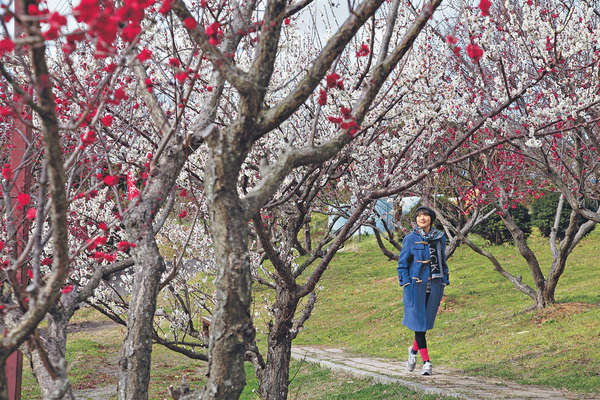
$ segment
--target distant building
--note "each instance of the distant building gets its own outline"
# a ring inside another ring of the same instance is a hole
[[[401,207],[402,214],[407,214],[419,201],[421,197],[415,196],[411,196],[409,197],[403,197],[398,203],[395,198],[391,197],[379,199],[376,202],[372,216],[375,217],[375,225],[380,232],[385,232],[384,223],[391,229],[394,230],[396,225],[396,210]],[[334,231],[342,228],[348,219],[340,216],[336,221],[336,216],[330,215],[328,219],[328,225],[334,224]],[[355,234],[365,234],[367,235],[374,234],[373,228],[369,226],[361,226]],[[347,206],[337,211],[347,214],[349,207]]]

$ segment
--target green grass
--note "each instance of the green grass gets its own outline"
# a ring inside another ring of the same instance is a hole
[[[420,394],[397,385],[374,385],[368,380],[358,379],[335,373],[306,362],[293,361],[290,370],[291,381],[288,399],[305,400],[321,399],[325,400],[342,399],[395,399],[399,398],[419,400],[445,399],[445,397]],[[69,375],[73,389],[83,389],[98,388],[117,383],[113,372],[117,369],[121,342],[124,335],[123,329],[112,327],[96,331],[76,333],[72,335],[68,342],[67,357],[70,366]],[[159,345],[153,347],[152,362],[151,383],[149,391],[149,398],[154,400],[171,398],[168,392],[168,385],[178,386],[184,378],[192,390],[198,389],[204,384],[207,367],[205,362],[191,360],[167,350]],[[25,359],[22,398],[33,400],[42,399],[39,390]],[[258,385],[253,366],[246,363],[247,385],[239,399],[245,400],[258,400],[257,390]]]
[[[600,392],[600,272],[596,259],[600,251],[600,229],[587,236],[570,257],[556,294],[558,304],[543,311],[523,312],[533,303],[495,271],[487,259],[474,253],[465,246],[461,247],[449,261],[451,285],[447,287],[445,298],[434,329],[428,333],[428,344],[434,365],[457,369],[466,374],[505,378],[524,384],[535,384],[584,392]],[[364,238],[361,242],[353,241],[347,244],[335,258],[320,284],[325,288],[319,292],[316,308],[295,343],[343,347],[352,352],[398,360],[404,359],[406,348],[412,340],[412,332],[402,326],[402,295],[397,283],[395,262],[387,260],[380,252],[374,238]],[[370,381],[357,379],[335,373],[307,363],[292,362],[289,399],[433,399],[438,397],[418,394],[397,385],[373,385]],[[93,332],[85,332],[69,335],[67,354],[71,382],[75,388],[95,387],[116,382],[107,372],[116,369],[125,328],[112,328]],[[206,365],[171,352],[160,346],[154,346],[153,365],[149,398],[154,399],[168,398],[168,384],[177,385],[184,376],[194,389],[203,385]],[[521,274],[524,281],[532,286],[532,279],[527,266],[513,246],[486,246],[512,274]],[[529,240],[546,274],[551,260],[547,240],[534,233]],[[40,399],[40,394],[25,360],[23,388],[23,399]],[[257,385],[252,366],[246,365],[248,384],[241,399],[255,400]],[[82,308],[75,317],[76,321],[99,319],[98,313]],[[264,350],[265,340],[259,334],[259,346]],[[475,236],[478,244],[485,244]]]
[[[451,285],[447,287],[444,301],[434,329],[428,333],[428,346],[434,364],[462,370],[466,374],[500,377],[526,384],[536,384],[587,392],[600,392],[600,349],[597,344],[600,340],[600,272],[595,255],[599,254],[600,232],[595,231],[586,238],[570,257],[556,294],[557,305],[543,311],[523,313],[533,302],[495,271],[487,259],[462,246],[449,261]],[[403,312],[401,291],[398,286],[394,261],[388,261],[378,251],[375,239],[369,238],[350,245],[337,256],[322,280],[325,289],[320,293],[315,311],[295,343],[341,346],[353,352],[389,358],[403,358],[408,344],[412,342],[412,332],[401,325]],[[532,285],[532,279],[527,266],[514,246],[486,246],[512,274],[521,274],[525,282]],[[528,243],[540,257],[540,262],[546,274],[551,260],[547,240],[534,233]]]

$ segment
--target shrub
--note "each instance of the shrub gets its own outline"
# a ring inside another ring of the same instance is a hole
[[[533,202],[531,207],[532,209],[532,225],[538,227],[542,235],[546,237],[550,236],[555,217],[556,209],[559,201],[560,193],[558,192],[549,192]],[[565,200],[560,216],[557,237],[560,239],[564,238],[566,228],[567,230],[572,209],[569,204]],[[578,226],[580,226],[588,220],[579,215],[576,221]],[[594,205],[592,201],[586,201],[586,206],[593,209]]]
[[[488,241],[493,244],[498,245],[511,241],[512,237],[509,231],[504,224],[500,216],[496,214],[494,214],[474,228],[473,232],[478,234]],[[531,223],[529,213],[526,207],[519,204],[515,207],[508,210],[517,225],[524,233],[527,238],[531,232]]]

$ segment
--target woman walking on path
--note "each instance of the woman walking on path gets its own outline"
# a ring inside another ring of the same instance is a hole
[[[426,331],[432,329],[443,293],[445,286],[449,284],[448,268],[445,257],[446,239],[443,232],[431,228],[436,217],[434,211],[427,207],[419,207],[416,212],[416,228],[404,238],[397,269],[400,286],[404,288],[403,302],[404,306],[404,312],[403,325],[415,332],[415,339],[413,345],[408,348],[408,355],[407,370],[414,371],[418,351],[420,353],[423,363],[422,375],[432,375],[432,365],[428,353],[426,339]]]

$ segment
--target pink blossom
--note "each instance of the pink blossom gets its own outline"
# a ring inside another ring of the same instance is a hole
[[[102,124],[107,127],[109,127],[112,125],[113,121],[113,117],[110,115],[105,115],[101,120]]]
[[[472,43],[467,46],[467,47],[466,51],[468,56],[476,63],[480,60],[483,54],[483,50],[476,44]]]
[[[318,104],[322,105],[326,105],[327,101],[327,91],[321,88],[318,100]]]
[[[334,72],[328,75],[327,75],[326,79],[327,87],[330,88],[335,88],[337,85],[337,80],[341,77],[336,73]]]
[[[3,56],[8,53],[12,52],[14,49],[14,43],[9,38],[5,38],[5,39],[0,40],[0,57]]]
[[[490,0],[480,0],[479,6],[478,6],[481,10],[481,15],[484,16],[490,16],[489,11],[491,4]]]
[[[452,35],[447,35],[446,38],[446,42],[451,45],[457,44],[457,40],[458,41],[456,37]]]
[[[188,76],[188,74],[186,72],[182,71],[175,74],[175,77],[180,84],[183,84],[187,78]]]
[[[37,212],[36,208],[32,208],[34,207],[30,208],[29,208],[26,214],[26,219],[31,220],[35,219]]]
[[[184,24],[188,30],[195,30],[197,26],[197,23],[195,19],[191,17],[189,17],[184,20]]]
[[[29,203],[31,199],[30,195],[25,193],[19,193],[17,197],[17,201],[21,207],[25,206],[25,205],[29,204]]]
[[[104,176],[103,182],[108,186],[113,186],[117,184],[118,182],[118,177],[109,175],[105,177]]]
[[[137,57],[139,61],[143,62],[151,58],[153,52],[147,49],[143,49]]]
[[[62,288],[61,293],[63,294],[67,294],[71,292],[72,292],[73,288],[73,286],[74,285],[70,284]]]

